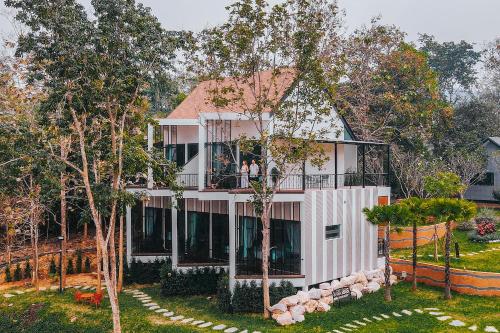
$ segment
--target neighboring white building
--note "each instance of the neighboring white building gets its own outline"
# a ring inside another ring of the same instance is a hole
[[[465,198],[476,201],[493,202],[498,202],[499,200],[494,197],[493,193],[496,191],[500,191],[500,137],[490,137],[483,142],[483,147],[485,148],[487,156],[487,167],[485,176],[481,180],[470,186],[465,193]]]
[[[174,268],[185,268],[216,265],[225,267],[229,273],[231,287],[238,280],[259,280],[261,275],[261,224],[249,202],[251,190],[240,188],[239,167],[245,159],[249,162],[255,157],[241,153],[235,140],[244,132],[249,136],[256,134],[253,123],[245,118],[239,110],[218,109],[208,102],[208,91],[213,82],[206,81],[197,86],[185,100],[166,118],[158,119],[159,126],[148,129],[148,148],[163,148],[166,158],[177,162],[183,169],[177,180],[185,186],[182,199],[175,205],[172,191],[155,183],[150,171],[147,185],[129,185],[128,191],[146,193],[149,198],[127,209],[127,258],[144,261],[171,256]],[[320,171],[307,163],[300,171],[281,180],[280,191],[275,195],[271,226],[270,278],[274,281],[289,280],[297,287],[305,287],[348,275],[352,272],[372,269],[377,266],[377,227],[366,221],[361,209],[390,201],[390,192],[388,171],[390,155],[388,145],[357,141],[343,117],[337,115],[334,121],[337,128],[321,141],[329,160]],[[288,90],[293,89],[294,76],[286,72],[278,81],[276,87],[279,97],[288,96]],[[380,171],[374,172],[368,165],[378,165]],[[262,72],[263,82],[270,76]],[[272,113],[265,120],[273,122]]]

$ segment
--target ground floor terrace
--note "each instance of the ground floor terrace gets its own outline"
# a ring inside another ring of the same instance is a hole
[[[241,280],[259,280],[262,273],[262,222],[249,201],[250,194],[241,193],[184,191],[182,199],[176,200],[168,190],[145,190],[127,211],[127,258],[145,261],[169,257],[174,267],[180,269],[213,266],[224,267],[229,273],[231,283]],[[362,209],[376,204],[381,200],[388,200],[389,188],[368,187],[351,189],[306,191],[302,193],[277,193],[272,209],[270,229],[271,247],[269,261],[269,274],[274,281],[289,280],[297,287],[304,287],[347,275],[354,271],[377,267],[377,230],[364,219]]]

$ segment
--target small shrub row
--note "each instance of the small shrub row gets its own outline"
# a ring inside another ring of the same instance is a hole
[[[219,310],[230,313],[232,312],[237,313],[258,313],[263,312],[263,292],[261,286],[254,281],[248,283],[245,281],[242,283],[236,282],[232,295],[229,286],[229,280],[226,273],[219,281],[216,300]],[[275,283],[271,283],[269,292],[270,294],[270,303],[275,304],[285,297],[293,295],[297,292],[294,286],[288,281],[281,281],[278,287]]]
[[[164,296],[174,296],[197,295],[209,295],[217,293],[217,285],[218,281],[225,273],[223,269],[216,269],[213,267],[190,269],[185,271],[179,270],[173,270],[170,265],[164,265],[161,271],[161,294]]]
[[[164,265],[169,265],[171,268],[171,263],[170,259],[164,260],[155,259],[154,261],[143,262],[137,261],[134,257],[129,265],[124,264],[124,280],[125,284],[137,283],[140,284],[148,284],[160,282],[160,271]]]
[[[28,259],[26,262],[24,268],[22,268],[20,264],[16,264],[15,269],[13,274],[12,274],[10,266],[7,266],[5,270],[5,282],[20,281],[24,279],[28,279],[32,277],[32,268]]]
[[[71,275],[69,274],[90,273],[91,271],[91,262],[89,257],[86,257],[83,263],[83,257],[81,251],[77,251],[76,265],[73,264],[73,259],[69,258],[67,261],[66,270],[66,274]],[[49,266],[49,276],[55,276],[59,274],[60,269],[56,263],[56,257],[52,256]]]

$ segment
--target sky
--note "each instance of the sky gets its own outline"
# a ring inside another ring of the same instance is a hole
[[[408,41],[416,41],[420,32],[434,35],[438,41],[457,41],[464,40],[475,44],[477,48],[481,48],[487,43],[500,36],[500,0],[338,0],[340,8],[346,11],[345,23],[350,31],[364,24],[368,24],[372,17],[380,15],[383,23],[396,25],[408,34]],[[207,27],[222,23],[227,16],[225,8],[232,0],[137,0],[150,8],[167,30],[186,30],[199,31]],[[3,14],[0,18],[0,36],[12,35],[12,26]],[[84,4],[90,11],[90,0],[78,0]],[[4,13],[6,9],[1,0],[0,12]],[[279,2],[279,0],[269,0],[270,5]]]

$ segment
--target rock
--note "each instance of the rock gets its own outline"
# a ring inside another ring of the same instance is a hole
[[[284,313],[279,315],[276,319],[276,321],[279,325],[283,326],[290,325],[294,323],[295,323],[290,312],[288,311]]]
[[[329,307],[331,306],[325,303],[320,301],[317,306],[316,309],[319,312],[325,312],[329,311],[331,307]]]
[[[364,271],[364,273],[366,277],[368,280],[372,280],[375,278],[383,278],[383,271],[382,273],[379,269],[375,269],[375,270]]]
[[[442,317],[437,317],[437,319],[441,321],[445,321],[451,319],[451,316],[440,316]]]
[[[336,290],[342,287],[341,283],[337,280],[333,280],[331,283],[331,287],[332,291],[335,290]]]
[[[222,330],[226,328],[226,325],[222,324],[220,324],[215,326],[214,325],[213,330]]]
[[[287,307],[295,305],[299,303],[299,297],[295,295],[287,297],[286,297],[282,299],[279,303],[281,303],[287,306]]]
[[[360,299],[362,296],[362,292],[358,290],[354,289],[356,290],[352,290],[351,292],[351,296],[356,299]]]
[[[318,301],[314,300],[311,300],[307,302],[306,301],[305,306],[304,304],[307,313],[311,313],[315,311],[318,304]]]
[[[489,332],[498,333],[498,331],[495,327],[491,326],[486,326],[484,330],[485,332]]]
[[[380,288],[380,284],[376,282],[372,281],[368,283],[362,291],[364,293],[372,293],[378,291]]]
[[[390,284],[393,285],[397,283],[398,282],[397,277],[398,276],[392,275],[390,277]]]
[[[355,282],[358,283],[363,284],[361,285],[365,285],[369,282],[368,281],[364,273],[363,272],[359,272],[356,274],[357,278]]]
[[[323,290],[327,290],[330,289],[330,284],[328,283],[322,283],[319,285],[319,289]]]
[[[317,300],[319,300],[321,297],[321,291],[322,290],[313,288],[308,291],[308,292],[310,299]]]
[[[287,305],[283,303],[280,302],[268,308],[269,311],[273,314],[281,314],[287,311]]]
[[[356,276],[352,276],[352,275],[350,276],[341,278],[340,283],[342,287],[349,286],[355,283],[357,278]]]
[[[364,287],[364,285],[360,283],[356,283],[350,286],[351,291],[355,290],[362,291]]]
[[[460,327],[465,326],[465,323],[459,320],[453,320],[453,321],[449,323],[449,325],[457,327]]]
[[[295,315],[297,316],[293,316],[293,320],[296,322],[301,322],[305,320],[305,316],[303,315]]]
[[[379,284],[380,285],[384,285],[385,280],[384,280],[383,276],[382,278],[375,278],[369,282],[375,282]]]
[[[320,299],[320,303],[321,302],[328,304],[332,304],[333,302],[333,296],[328,296],[327,297],[323,297]]]
[[[478,329],[477,325],[473,325],[468,328],[468,329],[472,331],[476,331]]]
[[[321,292],[321,297],[327,297],[332,295],[332,290],[328,289],[322,289]]]
[[[290,307],[290,309],[289,310],[292,315],[292,317],[295,317],[297,315],[302,315],[306,312],[306,308],[302,305],[297,305]]]
[[[299,303],[302,304],[304,304],[310,300],[310,298],[308,292],[305,292],[301,290],[302,291],[298,291],[296,295],[299,299]]]

